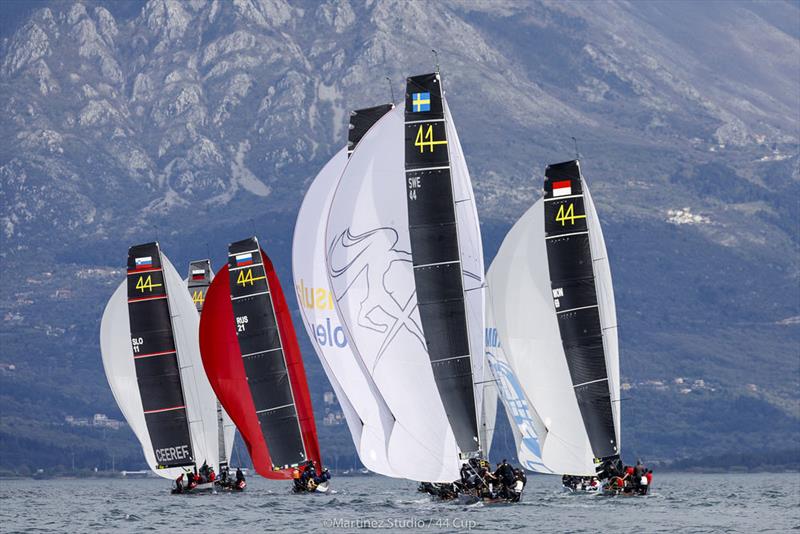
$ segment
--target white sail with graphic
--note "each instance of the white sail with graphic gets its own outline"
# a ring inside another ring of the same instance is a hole
[[[368,373],[351,350],[351,346],[334,307],[334,298],[329,286],[325,260],[325,228],[334,191],[347,164],[347,149],[343,147],[323,168],[309,187],[298,215],[293,241],[292,261],[295,290],[305,327],[338,400],[361,461],[368,470],[393,477],[394,472],[387,459],[387,444],[395,421]]]

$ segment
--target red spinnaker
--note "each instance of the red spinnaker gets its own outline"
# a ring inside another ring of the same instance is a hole
[[[273,479],[291,479],[291,470],[273,470],[268,448],[261,431],[249,387],[235,328],[228,269],[226,264],[216,275],[207,292],[200,323],[200,346],[204,368],[217,397],[241,433],[256,470],[262,477]],[[279,328],[303,440],[308,458],[314,462],[317,469],[322,469],[316,427],[302,358],[289,310],[272,263],[262,249],[261,253]]]

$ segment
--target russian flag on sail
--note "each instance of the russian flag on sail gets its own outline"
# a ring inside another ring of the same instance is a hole
[[[192,270],[192,279],[195,280],[203,280],[205,274],[204,270],[200,269],[201,270]]]
[[[565,180],[561,181],[553,182],[552,191],[554,197],[567,196],[572,194],[571,184],[571,180]]]
[[[236,266],[239,267],[253,264],[253,260],[252,253],[246,253],[244,254],[240,254],[235,257],[236,262]]]
[[[136,270],[141,269],[149,268],[153,266],[152,257],[148,256],[146,257],[141,257],[135,258],[135,266]]]

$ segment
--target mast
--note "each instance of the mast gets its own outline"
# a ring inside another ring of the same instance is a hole
[[[472,355],[463,280],[462,253],[460,245],[445,119],[445,111],[439,74],[433,73],[407,78],[405,124],[405,176],[408,210],[408,223],[418,307],[428,354],[440,396],[462,458],[482,455],[472,367]]]
[[[177,351],[174,335],[161,254],[156,242],[131,247],[128,254],[127,287],[130,334],[137,378],[145,419],[158,469],[195,465],[194,452]]]
[[[596,463],[601,460],[619,457],[619,449],[604,342],[587,217],[582,179],[578,161],[573,160],[548,166],[545,172],[544,193],[544,214],[545,236],[553,302],[564,351],[574,392]]]

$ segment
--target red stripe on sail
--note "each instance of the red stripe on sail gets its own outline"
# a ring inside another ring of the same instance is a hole
[[[200,346],[203,365],[215,394],[239,430],[246,445],[256,471],[263,477],[273,479],[291,479],[291,471],[273,471],[271,458],[259,424],[246,375],[241,351],[235,329],[235,322],[230,294],[229,268],[226,264],[220,270],[209,287],[206,295],[200,322]]]
[[[160,299],[164,299],[168,297],[165,295],[160,295],[158,296],[140,297],[134,298],[130,298],[128,299],[128,303],[143,301]]]
[[[151,272],[155,272],[163,270],[159,267],[159,268],[142,269],[136,270],[129,270],[127,271],[127,275],[140,274]]]
[[[185,407],[185,405],[179,405],[181,406],[177,406],[160,409],[145,411],[144,412],[145,414],[149,414],[158,413],[177,410],[186,408]]]
[[[318,473],[322,469],[321,458],[316,426],[303,362],[295,330],[291,318],[290,310],[286,303],[282,289],[272,264],[267,255],[261,250],[262,259],[281,337],[283,344],[283,348],[304,444],[306,449],[307,458],[313,461]]]

